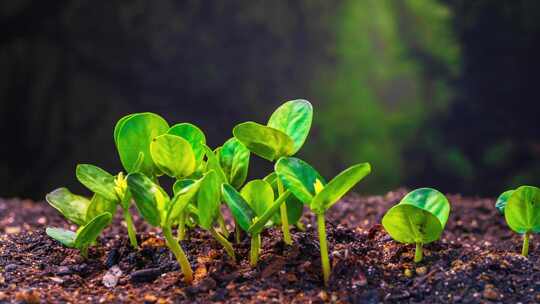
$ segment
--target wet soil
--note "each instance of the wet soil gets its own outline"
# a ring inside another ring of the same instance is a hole
[[[423,263],[416,265],[412,262],[414,246],[395,243],[379,224],[384,212],[406,194],[403,189],[380,196],[362,197],[353,194],[336,204],[328,215],[327,227],[333,272],[328,289],[322,287],[318,240],[313,216],[307,213],[303,220],[307,228],[305,232],[293,229],[294,246],[287,246],[283,243],[279,229],[271,229],[263,233],[263,248],[258,266],[252,269],[248,264],[249,242],[247,238],[235,247],[239,262],[235,265],[207,232],[196,230],[189,231],[189,240],[180,242],[190,258],[196,279],[192,286],[185,285],[175,259],[165,246],[159,231],[148,226],[135,215],[141,245],[139,250],[130,249],[125,228],[118,213],[114,223],[91,249],[89,260],[83,260],[75,249],[66,248],[45,235],[47,225],[74,229],[53,209],[46,204],[23,200],[0,200],[0,303],[38,302],[103,303],[205,303],[210,302],[233,303],[320,303],[324,302],[347,303],[540,303],[540,265],[537,241],[532,239],[529,258],[520,257],[521,237],[510,231],[494,207],[494,199],[472,198],[449,195],[453,210],[441,240],[425,246]]]

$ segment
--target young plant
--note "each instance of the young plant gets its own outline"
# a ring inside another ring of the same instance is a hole
[[[522,255],[528,257],[530,233],[540,233],[540,188],[529,186],[522,186],[514,190],[510,190],[505,192],[498,198],[496,206],[499,211],[504,214],[506,222],[511,229],[516,232],[523,235]]]
[[[248,122],[242,123],[234,127],[233,132],[234,137],[244,144],[250,151],[263,158],[273,162],[282,157],[291,156],[295,154],[303,145],[309,133],[312,121],[313,113],[312,105],[306,100],[297,99],[286,102],[275,110],[269,119],[266,125],[262,125],[255,122]],[[283,203],[280,210],[283,236],[285,244],[292,244],[287,213],[288,205]],[[277,185],[278,193],[282,194],[284,191],[281,181],[278,179]]]
[[[409,244],[416,244],[414,260],[415,264],[421,262],[423,258],[423,245],[427,244],[439,239],[445,227],[450,211],[450,205],[446,197],[440,192],[431,188],[419,188],[407,194],[399,203],[388,210],[382,220],[382,224],[391,237],[398,242]]]
[[[179,264],[184,275],[184,281],[189,285],[193,280],[193,271],[185,253],[177,241],[173,236],[171,227],[174,221],[184,210],[197,193],[201,184],[208,175],[186,186],[171,199],[163,189],[144,174],[138,172],[134,173],[130,173],[127,177],[128,186],[132,194],[139,212],[144,219],[150,224],[155,227],[160,227],[166,240],[166,244],[175,256]]]
[[[343,171],[326,184],[320,174],[311,166],[305,162],[297,158],[291,157],[283,157],[276,162],[275,167],[275,171],[279,179],[288,190],[296,196],[299,200],[308,205],[311,210],[316,214],[317,220],[323,278],[326,286],[329,280],[331,271],[328,253],[328,246],[326,237],[325,222],[325,212],[336,203],[351,189],[361,180],[372,171],[369,163],[363,163],[352,166]]]
[[[54,228],[48,227],[46,230],[47,235],[63,244],[67,247],[79,249],[84,258],[88,258],[88,247],[93,244],[102,231],[112,222],[112,214],[116,206],[96,193],[90,201],[84,197],[73,194],[66,188],[59,188],[46,195],[46,199],[49,204],[56,209],[68,220],[77,225],[82,226],[75,232],[60,228]]]
[[[235,188],[228,184],[222,184],[222,195],[236,221],[241,228],[251,236],[250,260],[250,266],[255,267],[257,263],[261,245],[261,241],[260,234],[267,225],[271,225],[270,219],[276,215],[290,193],[289,191],[285,191],[274,201],[274,193],[270,184],[263,180],[253,180],[246,184],[239,193]]]

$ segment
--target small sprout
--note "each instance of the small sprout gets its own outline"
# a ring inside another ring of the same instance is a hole
[[[504,210],[506,206],[508,200],[515,190],[506,190],[508,191],[503,192],[498,198],[495,206],[498,211],[503,215],[504,215]]]
[[[68,247],[80,249],[81,254],[84,258],[88,258],[88,248],[111,222],[112,218],[111,209],[116,206],[109,203],[111,202],[95,193],[91,201],[84,197],[73,194],[66,188],[59,188],[48,194],[46,199],[50,205],[62,213],[66,219],[80,226],[76,232],[59,228],[46,228],[46,234]]]
[[[252,152],[261,157],[270,161],[275,161],[282,157],[291,156],[295,154],[303,145],[309,133],[311,126],[313,115],[313,109],[311,104],[306,100],[299,99],[286,102],[276,109],[269,119],[266,125],[262,125],[254,122],[247,122],[237,125],[233,130],[233,135],[241,142]],[[280,209],[282,230],[283,231],[284,239],[287,244],[292,244],[287,213],[287,205],[283,204]],[[284,192],[283,186],[278,178],[277,187],[279,196]]]
[[[450,205],[446,197],[437,190],[429,188],[420,188],[409,193],[396,205],[389,209],[383,218],[382,223],[385,229],[393,239],[399,242],[409,244],[416,244],[414,262],[417,263],[421,262],[423,258],[422,246],[439,239],[445,227],[450,211]]]
[[[229,184],[233,186],[235,189],[239,189],[244,183],[247,177],[249,167],[250,155],[250,150],[235,138],[231,138],[224,143],[222,147],[218,148],[217,155],[221,166]]]
[[[497,201],[497,206],[504,206],[501,211],[504,213],[505,219],[509,227],[514,231],[523,235],[522,255],[528,257],[530,233],[540,233],[540,188],[529,186],[522,186],[513,191],[512,190],[504,192]]]
[[[367,163],[363,163],[352,166],[343,171],[331,180],[328,184],[324,184],[324,179],[315,169],[305,162],[297,158],[291,157],[284,157],[279,159],[275,166],[275,171],[282,182],[286,189],[290,190],[299,200],[309,205],[310,209],[315,213],[317,217],[319,240],[324,283],[327,285],[330,277],[330,264],[329,260],[325,226],[325,212],[336,203],[351,189],[361,180],[371,172],[371,166]]]
[[[179,136],[168,134],[164,134],[154,138],[150,144],[150,151],[152,160],[160,170],[160,171],[173,178],[181,179],[191,175],[196,170],[196,165],[195,156],[191,147],[190,143],[186,140]]]

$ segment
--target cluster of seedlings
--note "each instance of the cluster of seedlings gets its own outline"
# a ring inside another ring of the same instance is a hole
[[[67,188],[60,188],[48,194],[45,199],[68,220],[81,227],[75,232],[58,228],[47,228],[46,233],[66,246],[79,249],[82,256],[87,257],[88,249],[111,222],[119,204],[122,210],[131,246],[138,248],[136,233],[129,207],[134,203],[141,216],[152,226],[160,228],[168,246],[175,256],[183,273],[185,282],[189,284],[193,279],[193,271],[185,253],[179,243],[185,238],[187,229],[198,227],[208,231],[222,246],[232,261],[237,262],[232,242],[239,242],[243,230],[251,239],[249,261],[252,266],[256,266],[261,248],[261,233],[270,227],[280,226],[284,243],[291,245],[290,225],[303,229],[300,219],[306,205],[316,216],[324,284],[329,283],[330,267],[325,225],[325,212],[337,202],[372,170],[368,163],[356,164],[343,171],[327,182],[310,164],[294,156],[304,144],[310,130],[313,116],[312,104],[305,100],[293,100],[285,103],[275,110],[265,125],[254,122],[241,123],[233,128],[233,137],[215,150],[207,146],[205,134],[196,126],[189,123],[181,123],[171,126],[161,117],[152,113],[137,113],[120,118],[114,129],[114,139],[122,165],[126,172],[120,172],[115,176],[98,167],[87,164],[77,165],[76,178],[93,193],[91,199],[71,193]],[[422,262],[422,246],[440,238],[450,213],[450,204],[444,195],[435,189],[421,188],[411,192],[387,212],[382,221],[384,227],[393,239],[399,242],[416,244],[415,262]],[[504,193],[497,202],[497,208],[504,213],[510,228],[525,235],[523,254],[527,255],[529,234],[540,231],[540,202],[540,188],[524,186]],[[262,178],[246,182],[251,153],[274,163],[274,171]],[[234,217],[234,235],[228,231],[221,212],[224,202]],[[162,188],[158,180],[164,176],[174,179],[174,183],[170,193]]]

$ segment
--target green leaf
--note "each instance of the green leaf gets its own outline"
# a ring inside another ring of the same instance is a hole
[[[87,198],[77,195],[71,193],[68,189],[63,187],[55,190],[46,195],[46,199],[49,204],[60,212],[65,218],[74,223],[78,225],[84,225],[86,222],[86,215],[88,207],[90,202]]]
[[[179,136],[189,142],[193,151],[195,159],[197,165],[200,164],[203,159],[205,152],[204,145],[206,145],[206,138],[204,133],[201,129],[194,125],[189,123],[180,123],[173,126],[166,133]]]
[[[301,201],[306,204],[310,204],[316,194],[315,191],[314,185],[317,179],[324,184],[324,178],[311,166],[302,160],[294,157],[285,157],[280,159],[279,159],[275,165],[275,171],[283,183],[284,187],[289,190]]]
[[[85,225],[79,229],[76,235],[74,246],[79,249],[94,242],[104,229],[111,223],[112,219],[112,215],[107,212],[99,215],[95,217]]]
[[[295,154],[303,145],[309,133],[313,116],[313,109],[311,104],[306,100],[299,99],[286,102],[273,112],[267,124],[268,126],[283,132],[289,136],[294,141],[294,149],[291,155]]]
[[[205,174],[202,180],[197,197],[197,202],[199,225],[203,228],[209,230],[212,226],[214,221],[218,214],[221,202],[220,201],[221,194],[220,191],[220,185],[218,177],[216,172],[212,170]]]
[[[183,180],[178,180],[174,183],[173,187],[173,191],[174,195],[175,195],[181,191],[185,188],[191,185],[197,181],[193,179],[181,179]]]
[[[303,214],[304,206],[303,202],[299,200],[296,196],[290,195],[286,200],[288,224],[296,224]],[[279,197],[279,193],[277,183],[277,173],[273,172],[266,176],[263,180],[267,182],[271,185],[274,192],[274,197]],[[272,219],[272,222],[276,224],[281,224],[281,219],[280,214],[276,214]]]
[[[72,231],[63,229],[61,228],[55,228],[50,227],[46,228],[46,234],[57,241],[61,243],[65,246],[68,247],[73,248],[75,243],[76,233]]]
[[[125,119],[118,128],[116,137],[117,139],[117,147],[122,164],[127,172],[131,173],[135,172],[135,166],[141,152],[144,156],[142,162],[137,170],[151,176],[157,175],[160,171],[155,165],[150,154],[150,144],[153,139],[158,136],[166,133],[169,127],[166,121],[161,117],[152,113],[136,113]]]
[[[216,155],[209,147],[205,146],[207,161],[206,170],[209,171],[214,170],[218,176],[219,184],[226,183],[228,183],[228,180],[221,166],[218,158]]]
[[[98,194],[94,194],[91,200],[87,210],[86,217],[86,221],[88,222],[97,216],[103,213],[107,212],[113,215],[115,214],[117,203],[114,201],[109,200]]]
[[[136,114],[130,114],[123,117],[119,120],[115,126],[113,133],[115,144],[118,148],[118,143],[117,145],[118,139],[118,134],[120,130],[124,124],[127,119],[131,118],[131,117]]]
[[[389,210],[382,219],[382,223],[385,229],[394,240],[403,243],[421,243],[426,244],[439,239],[446,224],[450,211],[450,204],[444,195],[435,189],[427,188],[421,188],[408,193],[400,202]]]
[[[238,190],[246,180],[249,166],[250,152],[248,148],[235,138],[231,138],[219,149],[217,154],[221,165],[229,183],[230,184]]]
[[[162,226],[170,226],[178,217],[184,210],[189,203],[195,196],[200,188],[200,186],[205,177],[185,187],[180,191],[176,193],[168,206],[166,214],[165,219],[162,223]]]
[[[255,213],[249,205],[237,191],[230,185],[226,184],[222,184],[221,189],[223,198],[227,204],[232,214],[236,221],[243,230],[247,232],[252,222],[256,215]]]
[[[312,203],[310,204],[310,208],[316,213],[323,213],[338,201],[354,186],[367,175],[371,172],[371,167],[369,163],[362,163],[350,167],[342,172],[331,180],[313,199]]]
[[[234,127],[233,131],[233,135],[252,152],[265,159],[273,161],[283,156],[289,156],[294,154],[294,142],[288,135],[276,129],[253,122],[245,122]]]
[[[76,168],[76,176],[80,183],[85,186],[93,192],[99,194],[105,198],[111,201],[115,201],[115,202],[119,200],[115,190],[115,177],[104,170],[96,166],[88,164],[79,164]]]
[[[168,134],[164,134],[154,138],[150,144],[150,150],[152,159],[159,169],[170,177],[177,178],[187,177],[195,171],[195,158],[193,151],[189,142],[179,136]]]
[[[529,186],[521,186],[512,193],[508,199],[504,212],[505,218],[508,225],[514,232],[521,233],[532,232],[536,233],[540,232],[540,188]]]
[[[249,182],[242,188],[240,193],[241,195],[255,213],[258,216],[262,216],[265,212],[271,205],[274,201],[274,193],[272,188],[270,184],[263,180],[256,179]]]
[[[495,206],[500,213],[504,215],[504,210],[506,206],[508,200],[515,190],[508,190],[504,192],[497,198],[497,200]]]
[[[138,173],[130,173],[127,178],[128,187],[135,201],[138,210],[142,217],[152,225],[152,226],[159,227],[161,223],[162,214],[166,203],[169,197],[165,197],[162,190],[149,178],[145,175],[137,172]]]
[[[261,232],[267,224],[271,218],[275,218],[277,214],[279,217],[279,212],[281,204],[290,196],[291,192],[287,190],[273,202],[260,217],[255,218],[252,225],[248,228],[248,233],[257,234]]]

